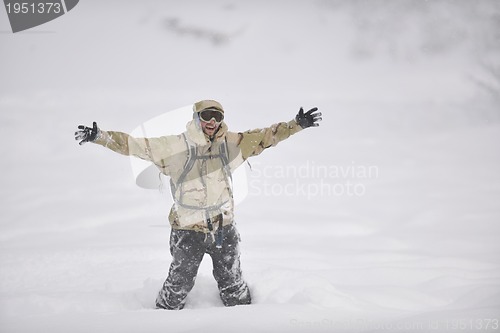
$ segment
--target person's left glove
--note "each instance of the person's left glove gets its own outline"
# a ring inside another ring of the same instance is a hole
[[[310,127],[315,127],[319,126],[319,121],[323,120],[322,119],[322,115],[321,112],[316,112],[319,110],[316,107],[311,109],[305,113],[304,112],[303,108],[301,107],[295,119],[298,125],[299,125],[304,129]]]
[[[93,126],[92,128],[84,126],[85,125],[79,125],[78,128],[79,130],[75,132],[75,140],[82,140],[78,143],[82,145],[87,142],[94,142],[99,134],[100,130],[98,127],[96,122],[93,122]]]

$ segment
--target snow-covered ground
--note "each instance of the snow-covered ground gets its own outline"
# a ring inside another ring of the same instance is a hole
[[[500,82],[499,2],[495,1],[205,1],[84,1],[63,17],[23,33],[11,34],[5,12],[0,9],[0,155],[0,215],[0,332],[197,332],[201,331],[238,332],[386,332],[496,331],[500,317]],[[242,237],[242,267],[255,299],[252,305],[224,309],[211,273],[210,257],[205,258],[185,310],[176,312],[154,310],[154,299],[169,270],[169,191],[144,190],[136,186],[128,159],[91,144],[80,146],[72,139],[77,125],[96,121],[104,129],[130,131],[153,117],[205,98],[219,99],[227,110],[226,121],[235,132],[291,119],[300,107],[318,106],[325,116],[320,128],[306,130],[253,159],[247,168],[249,195],[236,209],[237,224]]]

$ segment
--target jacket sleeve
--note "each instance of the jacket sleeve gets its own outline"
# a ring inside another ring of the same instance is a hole
[[[154,162],[166,157],[167,156],[160,156],[166,154],[168,150],[168,137],[150,138],[135,138],[123,132],[107,131],[102,131],[94,142],[95,143],[110,149],[115,152],[122,154],[122,155],[133,156],[149,161]]]
[[[281,122],[273,125],[267,128],[252,130],[247,131],[239,134],[239,147],[241,151],[243,159],[245,160],[250,157],[259,155],[261,153],[267,148],[276,146],[280,142],[286,139],[292,135],[303,129],[296,123],[295,119],[288,122]]]

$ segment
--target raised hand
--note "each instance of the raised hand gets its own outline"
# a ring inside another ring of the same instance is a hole
[[[81,140],[78,144],[82,145],[87,142],[91,142],[95,141],[96,138],[100,131],[100,130],[97,126],[97,122],[93,122],[93,126],[92,128],[84,126],[85,125],[79,125],[78,128],[79,130],[75,132],[75,140]]]
[[[319,110],[316,106],[305,113],[304,112],[303,108],[301,107],[295,119],[296,121],[302,128],[315,127],[319,126],[319,121],[323,120],[322,119],[322,113],[320,112],[315,112]]]

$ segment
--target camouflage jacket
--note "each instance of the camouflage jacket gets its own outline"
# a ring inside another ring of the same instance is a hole
[[[123,155],[134,156],[152,162],[165,175],[170,177],[170,182],[174,203],[169,215],[169,221],[174,229],[194,230],[209,233],[207,219],[213,221],[215,230],[222,216],[223,225],[231,224],[233,220],[234,204],[230,177],[232,172],[248,158],[258,155],[266,149],[274,146],[302,129],[295,120],[278,123],[266,128],[237,133],[228,131],[227,125],[222,122],[216,136],[211,140],[203,133],[199,125],[193,120],[187,124],[187,128],[185,132],[179,135],[172,135],[153,138],[135,138],[125,133],[112,131],[102,131],[94,142]],[[187,165],[191,158],[191,165]]]

